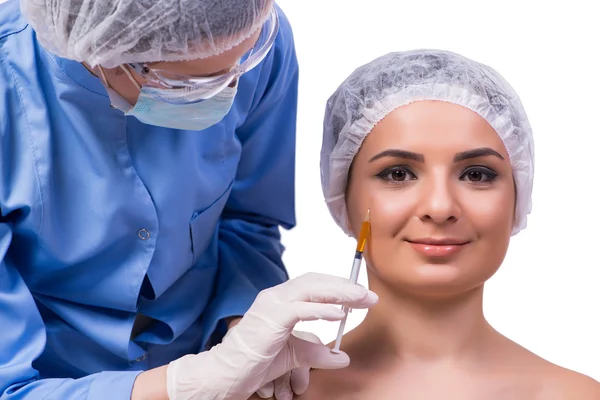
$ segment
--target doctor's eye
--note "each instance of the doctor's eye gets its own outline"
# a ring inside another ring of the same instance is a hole
[[[395,167],[388,168],[377,174],[377,177],[386,183],[397,184],[412,180],[416,180],[417,178],[415,174],[406,166],[393,166]]]

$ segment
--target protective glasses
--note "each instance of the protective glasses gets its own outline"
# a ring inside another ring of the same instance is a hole
[[[177,101],[178,93],[185,94],[185,102],[204,100],[211,98],[229,86],[235,86],[239,77],[254,68],[264,59],[271,49],[275,41],[279,28],[279,22],[277,10],[273,7],[263,27],[257,41],[250,51],[245,54],[235,66],[225,73],[216,76],[204,77],[198,77],[182,75],[167,71],[153,68],[144,63],[133,63],[128,65],[146,80],[150,86],[161,90],[152,90],[153,96],[161,96],[161,92],[165,98],[160,100],[172,103]]]

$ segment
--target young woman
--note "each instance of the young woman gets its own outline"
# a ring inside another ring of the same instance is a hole
[[[379,303],[372,308],[359,326],[344,336],[341,349],[351,357],[350,367],[336,371],[313,370],[309,387],[300,400],[371,399],[474,399],[600,399],[600,384],[588,377],[551,364],[502,335],[487,322],[482,310],[484,284],[501,266],[511,237],[525,227],[531,204],[534,153],[531,128],[519,98],[509,84],[492,69],[451,52],[422,50],[389,54],[364,65],[349,76],[329,100],[326,111],[321,163],[323,190],[333,218],[345,232],[356,237],[366,213],[370,208],[371,232],[365,253],[370,288],[379,295]]]

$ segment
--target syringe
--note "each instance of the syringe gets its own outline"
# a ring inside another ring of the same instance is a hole
[[[369,209],[363,222],[361,228],[357,243],[350,278],[350,282],[357,283],[364,250],[367,238],[370,232],[370,209]],[[348,314],[352,310],[344,306],[342,309],[346,314],[340,324],[334,348],[331,351],[338,354],[340,351],[341,340],[343,336]]]

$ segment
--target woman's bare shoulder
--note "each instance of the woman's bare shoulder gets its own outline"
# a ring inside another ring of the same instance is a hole
[[[600,382],[588,376],[571,370],[556,366],[552,366],[548,371],[545,377],[548,383],[545,387],[545,395],[541,398],[556,399],[575,399],[600,400]]]
[[[523,374],[538,383],[539,394],[536,398],[547,400],[580,399],[591,400],[600,400],[600,382],[590,377],[575,371],[562,367],[534,354],[528,361],[524,360],[523,365],[526,369],[533,372],[532,374]]]
[[[536,398],[551,400],[577,399],[594,400],[600,400],[600,383],[588,376],[560,366],[536,354],[509,339],[507,340],[511,345],[503,347],[504,358],[509,361],[508,365],[512,370],[517,371],[520,377],[525,380],[536,382],[539,394]]]

